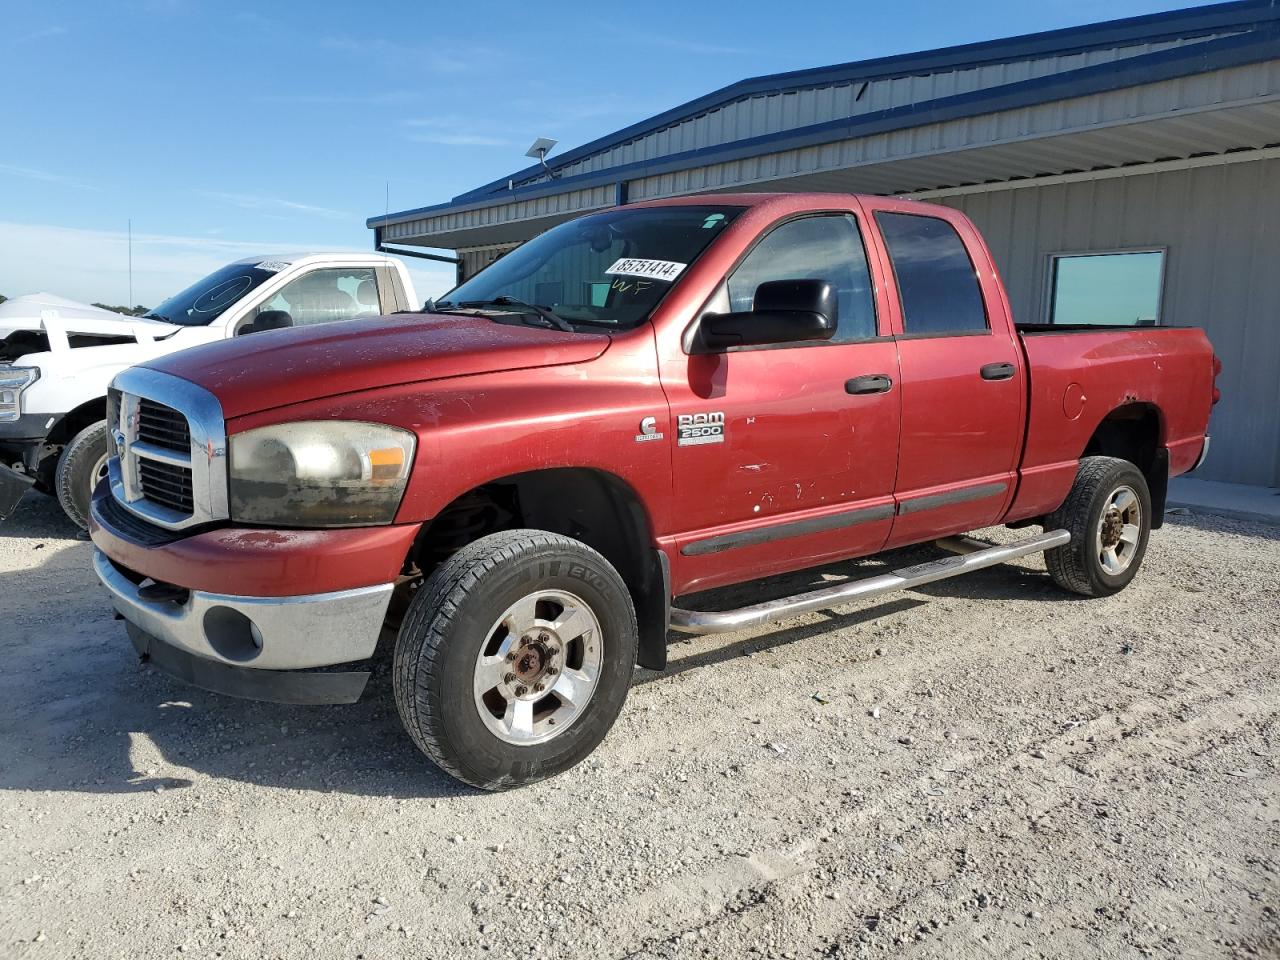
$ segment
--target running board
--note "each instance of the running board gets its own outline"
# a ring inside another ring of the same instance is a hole
[[[1014,559],[1066,545],[1072,539],[1069,531],[1061,528],[1006,545],[987,546],[967,538],[948,538],[938,544],[962,554],[927,562],[873,577],[733,610],[717,612],[694,611],[675,608],[671,609],[671,628],[684,633],[709,634],[736,631],[836,605],[912,588],[993,566]]]

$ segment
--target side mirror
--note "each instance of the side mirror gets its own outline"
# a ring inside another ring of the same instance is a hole
[[[834,286],[826,281],[813,279],[766,281],[756,289],[752,311],[705,316],[701,321],[698,339],[701,353],[721,352],[732,347],[830,340],[837,330],[837,296]]]
[[[288,328],[293,326],[293,318],[289,312],[281,310],[269,310],[258,314],[254,321],[242,327],[237,335],[242,335],[269,330]]]

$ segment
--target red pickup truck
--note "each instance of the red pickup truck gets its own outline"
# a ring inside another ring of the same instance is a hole
[[[141,655],[163,670],[216,692],[288,702],[350,702],[361,696],[383,626],[392,627],[394,698],[412,740],[447,773],[492,790],[549,777],[580,761],[601,741],[621,710],[635,665],[662,669],[669,630],[728,631],[1042,552],[1054,582],[1086,597],[1116,593],[1137,574],[1151,530],[1160,526],[1168,477],[1193,469],[1204,457],[1218,362],[1199,329],[1015,326],[993,259],[972,224],[957,211],[907,200],[845,195],[750,194],[691,197],[613,208],[561,224],[503,257],[423,312],[262,334],[171,354],[119,374],[109,395],[113,456],[91,506],[96,568]],[[672,602],[694,592],[935,539],[956,555],[879,576],[727,612],[682,609]],[[997,524],[1044,529],[999,547],[957,535]]]

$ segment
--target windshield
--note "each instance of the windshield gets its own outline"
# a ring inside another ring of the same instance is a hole
[[[520,313],[536,305],[568,323],[627,329],[645,320],[682,273],[744,208],[711,206],[620,207],[564,223],[515,249],[436,302],[436,309],[477,309],[487,313],[499,310]]]
[[[255,264],[233,263],[216,271],[158,305],[143,316],[181,325],[196,326],[208,324],[248,293],[276,274],[287,265],[281,262],[263,261],[262,265]]]

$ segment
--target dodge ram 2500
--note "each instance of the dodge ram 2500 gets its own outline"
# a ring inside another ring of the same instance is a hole
[[[691,197],[617,207],[561,224],[503,257],[418,315],[280,331],[200,347],[120,373],[110,392],[111,461],[91,505],[96,569],[137,650],[156,667],[215,692],[288,702],[351,702],[362,694],[383,624],[397,629],[391,652],[394,697],[406,730],[423,752],[454,777],[491,790],[533,781],[570,768],[597,746],[621,711],[635,665],[663,668],[669,628],[697,633],[736,630],[1043,552],[1053,582],[1092,598],[1121,591],[1139,570],[1152,528],[1160,527],[1168,477],[1190,470],[1204,457],[1218,362],[1200,329],[1015,326],[996,266],[973,224],[953,209],[865,195],[746,195]],[[936,539],[955,556],[727,612],[675,605],[694,592]],[[1043,528],[999,547],[958,535],[997,524]]]
[[[419,306],[410,275],[402,263],[391,257],[364,252],[249,257],[221,268],[137,318],[43,294],[21,296],[0,304],[0,520],[10,513],[28,487],[57,496],[66,515],[82,528],[87,527],[91,490],[106,473],[107,447],[106,396],[112,377],[125,368],[195,345],[268,329],[390,313]]]

